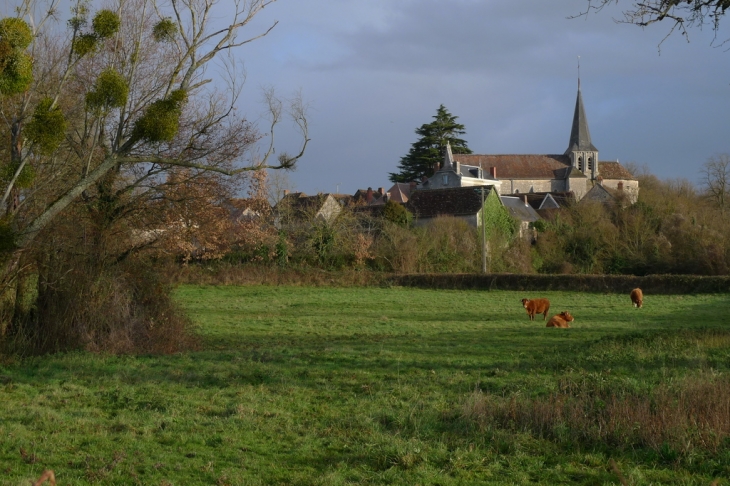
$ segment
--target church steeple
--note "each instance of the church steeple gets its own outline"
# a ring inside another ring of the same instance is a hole
[[[449,141],[447,139],[447,144],[444,151],[444,159],[442,167],[444,169],[454,169],[454,163],[452,151]]]
[[[568,149],[566,150],[565,155],[569,156],[571,160],[571,165],[588,175],[591,179],[595,179],[598,175],[598,150],[592,143],[580,87],[580,77],[578,80],[578,89],[572,126]]]

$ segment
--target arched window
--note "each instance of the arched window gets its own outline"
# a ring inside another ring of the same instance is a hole
[[[584,164],[583,157],[579,157],[578,160],[578,167],[580,171],[584,171]]]
[[[593,170],[593,159],[591,156],[588,160],[588,170],[591,171]]]

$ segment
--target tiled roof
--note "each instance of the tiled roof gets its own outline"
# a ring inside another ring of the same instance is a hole
[[[496,167],[496,178],[501,180],[508,179],[565,179],[571,172],[579,176],[586,177],[577,170],[570,171],[570,159],[564,155],[549,154],[545,155],[533,154],[515,154],[489,155],[467,154],[454,154],[454,159],[461,163],[481,167],[487,175],[491,167]]]
[[[235,221],[239,221],[251,219],[260,216],[262,212],[271,210],[271,207],[268,201],[264,200],[259,200],[240,198],[233,198],[223,202],[222,206],[229,211],[231,220]]]
[[[312,196],[307,196],[305,193],[297,192],[295,193],[290,193],[284,196],[277,205],[277,207],[282,206],[284,203],[290,209],[298,211],[316,211],[320,210],[325,201],[330,194],[319,194]]]
[[[527,203],[536,210],[539,209],[545,199],[549,193],[543,192],[537,192],[533,193],[511,194],[505,194],[501,196],[523,197],[527,199]]]
[[[607,179],[612,179],[635,180],[634,176],[625,168],[618,162],[599,162],[598,169],[599,167],[599,174],[602,178]]]
[[[331,194],[335,199],[338,202],[343,206],[348,206],[354,204],[354,196],[353,196],[346,194],[333,194],[335,193]]]
[[[519,197],[509,196],[502,196],[500,198],[503,204],[507,209],[512,217],[520,221],[533,222],[539,220],[540,218],[537,212],[530,205],[525,203],[523,199]]]
[[[390,195],[389,197],[392,201],[400,203],[407,203],[410,197],[411,188],[409,183],[396,183],[388,191]]]
[[[353,202],[356,204],[368,203],[367,198],[368,189],[358,189],[353,196]],[[372,199],[371,203],[376,201],[382,197],[382,194],[377,190],[372,190],[372,188],[368,188],[372,191]]]
[[[408,204],[408,209],[420,218],[429,218],[441,215],[466,216],[478,213],[481,207],[481,196],[480,191],[472,187],[467,187],[463,188],[450,188],[426,190],[418,190],[413,193]],[[491,190],[491,185],[486,187]]]

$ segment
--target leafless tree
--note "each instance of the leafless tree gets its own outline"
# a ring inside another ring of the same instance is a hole
[[[257,128],[235,112],[241,85],[230,84],[223,92],[219,83],[213,83],[211,62],[269,34],[277,22],[247,36],[242,33],[256,15],[276,0],[170,0],[115,0],[110,9],[122,19],[119,31],[83,51],[81,41],[91,39],[88,2],[76,1],[69,35],[63,36],[48,27],[58,15],[58,0],[42,5],[40,1],[24,0],[18,12],[34,30],[34,40],[27,50],[37,61],[32,86],[16,96],[2,96],[4,118],[10,135],[11,176],[4,181],[2,201],[7,208],[5,218],[12,221],[17,249],[28,248],[42,230],[75,201],[153,192],[164,186],[167,172],[183,167],[195,175],[213,172],[230,176],[261,169],[292,169],[303,154],[308,141],[306,105],[296,96],[286,109],[270,90],[265,95],[272,119],[266,133],[270,141],[263,155],[246,160],[253,144],[260,138]],[[49,155],[38,150],[37,144],[28,143],[24,133],[42,96],[51,94],[52,108],[61,107],[68,122],[64,145]],[[128,88],[128,95],[121,106],[101,103],[91,110],[89,95],[100,92],[104,70],[113,70]],[[300,131],[303,140],[298,154],[279,154],[274,162],[274,130],[287,112]],[[29,167],[36,177],[30,187],[20,187],[18,181]],[[169,133],[144,133],[146,116],[152,132],[169,121]],[[158,120],[153,117],[165,105],[178,103]],[[223,26],[212,21],[225,15],[228,20]],[[40,11],[41,21],[34,18]]]
[[[721,21],[730,5],[729,0],[634,0],[633,2],[629,2],[631,6],[622,11],[623,18],[615,20],[620,23],[626,23],[644,27],[660,22],[665,21],[671,25],[669,32],[665,38],[677,31],[689,41],[689,28],[709,25],[717,35],[720,28]],[[576,16],[582,16],[594,11],[600,11],[610,4],[619,4],[618,0],[587,0],[587,9]],[[728,40],[722,40],[722,44]]]
[[[728,204],[730,197],[730,154],[724,153],[722,154],[717,154],[709,158],[704,164],[702,170],[702,184],[708,196],[723,213]]]

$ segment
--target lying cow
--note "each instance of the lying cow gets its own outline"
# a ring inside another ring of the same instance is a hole
[[[559,314],[554,316],[550,319],[546,325],[546,327],[564,328],[568,328],[571,326],[567,323],[574,321],[574,317],[567,311],[564,311]]]
[[[640,288],[636,288],[631,291],[630,296],[632,303],[634,307],[641,308],[643,304],[643,293],[641,289]]]
[[[542,313],[544,317],[543,320],[545,320],[548,313],[550,307],[550,303],[548,299],[541,298],[537,299],[522,299],[522,303],[528,314],[531,321],[533,321],[536,314],[540,314]]]

